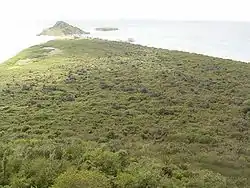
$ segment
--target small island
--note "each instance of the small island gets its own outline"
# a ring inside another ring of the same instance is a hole
[[[110,27],[98,27],[100,28],[95,28],[96,31],[115,31],[120,30],[118,28]]]
[[[54,26],[44,30],[39,34],[36,36],[44,36],[42,35],[49,36],[61,37],[72,36],[80,36],[84,34],[91,34],[88,32],[86,32],[77,27],[71,25],[63,21],[57,21],[55,25]]]

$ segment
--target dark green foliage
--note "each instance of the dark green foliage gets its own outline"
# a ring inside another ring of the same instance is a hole
[[[27,49],[0,66],[0,162],[0,185],[4,187],[25,188],[36,187],[40,188],[51,187],[98,187],[125,188],[174,188],[179,187],[196,188],[222,188],[249,187],[250,165],[250,69],[249,64],[194,54],[150,48],[124,43],[95,40],[62,40],[50,42]],[[48,47],[60,50],[61,54],[51,54]],[[26,59],[30,60],[23,64],[17,62]]]
[[[1,179],[2,183],[2,184],[6,184],[7,181],[6,181],[8,177],[7,176],[6,168],[7,164],[7,156],[5,152],[2,158],[2,171],[1,175],[2,179],[1,177],[2,181]]]

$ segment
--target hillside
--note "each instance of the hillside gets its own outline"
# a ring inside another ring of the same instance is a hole
[[[71,25],[67,23],[62,21],[58,21],[54,26],[44,30],[39,34],[37,35],[40,36],[44,35],[49,36],[54,36],[58,37],[58,36],[62,37],[65,36],[80,35],[78,36],[85,34],[91,34],[88,32],[86,32],[77,27]]]
[[[0,66],[0,161],[0,185],[9,185],[14,188],[46,187],[61,188],[76,188],[80,187],[99,188],[147,188],[167,187],[208,188],[212,187],[221,188],[250,187],[250,64],[200,55],[145,47],[126,43],[83,39],[85,40],[67,40],[53,41],[27,49]]]

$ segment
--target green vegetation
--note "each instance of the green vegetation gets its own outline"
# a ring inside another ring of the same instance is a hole
[[[86,32],[82,30],[81,29],[68,24],[68,23],[62,21],[58,21],[54,26],[44,30],[39,34],[37,35],[39,36],[43,35],[50,36],[59,36],[61,37],[66,36],[79,35],[79,36],[83,34],[91,34],[88,32]]]
[[[99,27],[101,28],[96,28],[96,31],[115,31],[120,30],[118,28],[110,27]]]
[[[84,39],[86,40],[69,40],[53,41],[27,49],[0,66],[0,162],[0,183],[1,187],[24,188],[36,187],[41,188],[77,188],[82,187],[87,188],[178,188],[211,188],[250,187],[250,64],[182,52],[150,48],[124,43]],[[23,64],[19,60],[30,60]],[[53,53],[56,49],[59,53]]]

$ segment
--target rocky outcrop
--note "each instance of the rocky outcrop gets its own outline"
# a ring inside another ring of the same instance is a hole
[[[127,42],[131,43],[135,42],[135,39],[131,38],[128,38]]]

